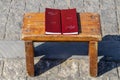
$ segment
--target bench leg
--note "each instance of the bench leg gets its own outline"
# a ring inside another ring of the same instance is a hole
[[[28,74],[28,75],[33,76],[34,76],[34,49],[33,42],[31,41],[25,41],[25,45],[26,57],[26,67]]]
[[[98,69],[97,58],[98,60],[98,51],[97,53],[98,49],[98,42],[96,41],[90,41],[89,44],[89,53],[90,67],[90,75],[94,77],[98,76],[97,75]]]

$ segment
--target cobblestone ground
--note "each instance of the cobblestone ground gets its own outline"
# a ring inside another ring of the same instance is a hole
[[[100,60],[98,64],[99,66],[98,73],[98,77],[94,78],[89,76],[89,66],[88,59],[72,59],[64,60],[58,59],[60,60],[53,59],[55,60],[49,60],[45,59],[41,60],[37,58],[35,58],[35,72],[36,76],[34,77],[30,77],[26,74],[25,59],[5,59],[0,61],[0,80],[120,80],[119,75],[120,77],[120,63],[116,62],[101,61]]]
[[[101,21],[102,33],[103,36],[111,34],[112,35],[116,34],[120,34],[120,4],[120,0],[29,0],[0,0],[0,20],[1,24],[0,25],[0,40],[20,40],[21,31],[22,21],[24,13],[29,12],[44,12],[46,7],[53,8],[57,8],[61,9],[66,8],[76,8],[77,10],[77,12],[96,12],[100,14]]]
[[[76,8],[77,10],[77,12],[96,12],[100,14],[101,21],[102,33],[103,36],[108,35],[120,34],[120,0],[0,0],[0,40],[20,40],[21,31],[22,21],[24,13],[29,12],[44,12],[46,7],[53,8],[57,8],[61,9],[66,8]],[[35,58],[35,72],[36,76],[34,77],[30,77],[26,74],[25,59],[0,59],[0,80],[120,80],[120,63],[111,61],[100,60],[98,64],[99,65],[98,72],[98,77],[94,78],[89,76],[89,64],[88,59],[70,59],[66,60],[56,59],[49,60],[45,59],[41,60],[37,58]]]

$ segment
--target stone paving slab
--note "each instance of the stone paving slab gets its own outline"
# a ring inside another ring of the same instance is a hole
[[[60,60],[55,61],[57,60],[44,60],[39,62],[38,60],[39,65],[37,69],[41,69],[45,70],[47,69],[47,71],[41,75],[43,79],[47,78],[49,80],[57,80],[55,79],[62,80],[108,80],[106,79],[111,80],[111,79],[115,80],[119,80],[118,78],[117,67],[115,62],[110,62],[100,61],[99,63],[99,67],[101,75],[100,75],[96,78],[90,77],[89,72],[89,65],[88,58],[86,59],[76,59]],[[43,64],[44,66],[44,67],[42,66]],[[57,65],[56,63],[57,61]],[[41,68],[40,67],[41,65]]]
[[[84,7],[83,0],[70,0],[70,8],[76,8],[78,12],[83,12],[84,11]]]
[[[100,13],[100,9],[99,5],[100,7],[100,2],[99,1],[101,0],[84,0],[84,4],[83,2],[84,6],[84,11],[87,12],[95,12]]]
[[[0,80],[118,80],[120,79],[119,77],[120,67],[118,62],[118,66],[116,62],[114,62],[100,61],[99,64],[99,76],[95,78],[90,76],[89,73],[89,64],[88,59],[70,59],[66,60],[56,59],[58,60],[54,59],[45,59],[35,58],[35,72],[36,76],[35,77],[31,77],[27,75],[25,65],[25,59],[6,59],[2,60],[4,61],[3,73],[1,77],[0,75]]]
[[[114,62],[110,62],[100,61],[99,64],[99,69],[98,67],[99,72],[98,72],[100,77],[105,78],[109,78],[111,80],[120,80],[118,78],[119,76],[117,70],[117,64]]]
[[[8,17],[6,25],[6,28],[5,39],[8,40],[11,38],[11,40],[14,40],[16,37],[16,39],[20,39],[21,30],[22,24],[23,16],[25,12],[24,7],[25,9],[25,0],[12,0],[11,3],[11,5],[8,13]]]
[[[10,5],[11,1],[12,0],[0,0],[0,23],[1,21],[0,28],[0,40],[3,40],[5,37],[6,27],[8,15]]]
[[[45,77],[27,77],[27,80],[49,80]]]
[[[58,0],[54,0],[54,8],[63,9],[67,9],[69,7],[69,3],[68,5],[67,0],[60,0],[62,1]],[[70,0],[68,0],[68,1],[69,1]]]
[[[27,80],[27,77],[17,77],[13,78],[14,79],[11,78],[10,80]],[[10,79],[5,79],[8,80]]]
[[[25,53],[24,46],[24,42],[22,41],[0,41],[0,58],[23,58],[24,57],[25,59]]]
[[[41,42],[43,43],[39,42],[40,43],[36,42],[38,43],[34,43],[35,49],[35,57],[44,56],[44,58],[59,59],[66,59],[71,58],[76,59],[80,59],[88,57],[88,43],[80,42],[81,43],[77,42],[60,42],[62,43],[52,42],[53,43],[49,42]],[[99,60],[102,57],[106,56],[112,60],[116,60],[116,61],[120,60],[120,45],[117,44],[120,44],[120,36],[113,36],[112,38],[108,36],[109,37],[104,38],[102,42],[99,43],[98,56]],[[0,41],[0,58],[25,58],[25,48],[24,41]],[[112,39],[111,40],[111,41],[108,40]],[[116,52],[115,53],[115,54],[112,53]],[[74,46],[76,47],[71,47]],[[67,49],[64,49],[65,48]]]
[[[101,14],[101,19],[102,33],[105,37],[105,35],[110,35],[108,34],[114,35],[119,33],[119,29],[117,24],[117,20],[116,16],[117,18],[116,14],[117,16],[116,11],[116,5],[114,1],[115,0],[100,0],[100,4]]]
[[[3,62],[4,61],[0,60],[0,76],[2,76],[3,68]]]
[[[14,80],[18,79],[19,80],[20,78],[25,78],[27,74],[26,73],[25,59],[15,59],[9,60],[11,59],[6,59],[5,61],[4,59],[4,64],[3,73],[3,77],[6,77],[4,78],[13,80],[16,79]],[[22,80],[23,79],[21,79],[21,80]]]
[[[0,80],[27,80],[27,78],[25,77],[16,77],[12,78],[4,77],[0,77]]]
[[[45,8],[47,7],[50,8],[54,8],[54,6],[55,0],[40,0],[40,12],[45,12]]]
[[[30,0],[25,0],[25,12],[39,12],[40,10],[40,0],[34,0],[28,1]]]

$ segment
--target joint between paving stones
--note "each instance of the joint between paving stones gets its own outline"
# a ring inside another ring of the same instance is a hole
[[[26,0],[25,0],[25,4],[24,11],[26,11]]]
[[[115,6],[115,12],[116,18],[118,29],[119,32],[118,32],[120,35],[120,26],[118,16],[119,18],[118,13],[117,4],[117,0],[114,0]]]
[[[2,59],[2,65],[1,76],[3,76],[4,66],[4,61]]]
[[[117,64],[119,63],[116,63],[117,75],[118,73],[118,80],[120,77],[119,73],[120,74],[118,67],[119,67]]]
[[[6,34],[8,33],[6,33],[8,20],[9,19],[10,9],[11,5],[13,0],[10,1],[10,5],[7,15],[7,19],[5,25],[5,33],[3,37],[4,40],[6,38]]]

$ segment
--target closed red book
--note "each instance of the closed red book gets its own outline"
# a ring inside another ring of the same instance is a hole
[[[76,13],[77,15],[76,10],[77,9],[65,9],[61,10],[61,18],[62,30],[62,34],[78,34],[78,28],[77,17]]]
[[[60,10],[58,9],[54,9],[46,8],[45,17],[45,28],[46,34],[61,34],[61,23],[60,14]]]

